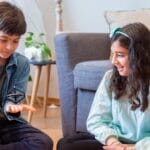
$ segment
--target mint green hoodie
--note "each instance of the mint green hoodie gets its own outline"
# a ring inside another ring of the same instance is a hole
[[[127,95],[125,95],[121,96],[119,100],[115,100],[114,95],[114,94],[110,89],[109,87],[110,83],[110,78],[112,74],[112,70],[108,70],[105,74],[99,86],[92,104],[90,112],[87,121],[87,129],[90,133],[94,135],[97,140],[103,144],[106,144],[106,141],[108,137],[113,135],[117,137],[120,140],[126,143],[132,143],[136,144],[136,150],[150,150],[150,104],[148,107],[145,112],[141,112],[139,108],[134,111],[131,110],[131,105],[129,102]],[[150,102],[150,95],[149,93],[148,99]]]

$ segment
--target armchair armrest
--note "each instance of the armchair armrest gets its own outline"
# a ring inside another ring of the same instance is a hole
[[[76,132],[76,110],[77,102],[76,91],[74,87],[74,83],[73,70],[76,64],[80,62],[91,60],[104,60],[109,58],[110,48],[110,41],[107,33],[60,33],[62,34],[57,34],[54,39],[55,44],[56,56],[56,61],[58,73],[59,86],[60,104],[61,106],[62,124],[63,135],[66,136]]]

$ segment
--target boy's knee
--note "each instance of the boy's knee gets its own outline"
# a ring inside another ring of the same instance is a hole
[[[40,139],[43,149],[44,150],[52,150],[53,148],[53,143],[52,139],[48,136],[43,134]]]

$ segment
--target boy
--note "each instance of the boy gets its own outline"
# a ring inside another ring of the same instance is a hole
[[[26,86],[28,81],[29,71],[29,63],[26,57],[20,54],[15,52],[20,40],[20,36],[25,33],[26,29],[26,25],[25,18],[21,10],[17,7],[7,2],[0,2],[0,149],[3,150],[52,150],[53,143],[51,139],[45,134],[29,125],[20,115],[22,110],[29,110],[34,111],[34,108],[24,104],[22,102],[25,96]]]

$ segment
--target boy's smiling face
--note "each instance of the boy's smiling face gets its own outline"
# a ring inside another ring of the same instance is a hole
[[[7,60],[15,51],[19,43],[20,37],[21,36],[15,35],[9,35],[5,33],[2,31],[0,31],[0,59]]]

